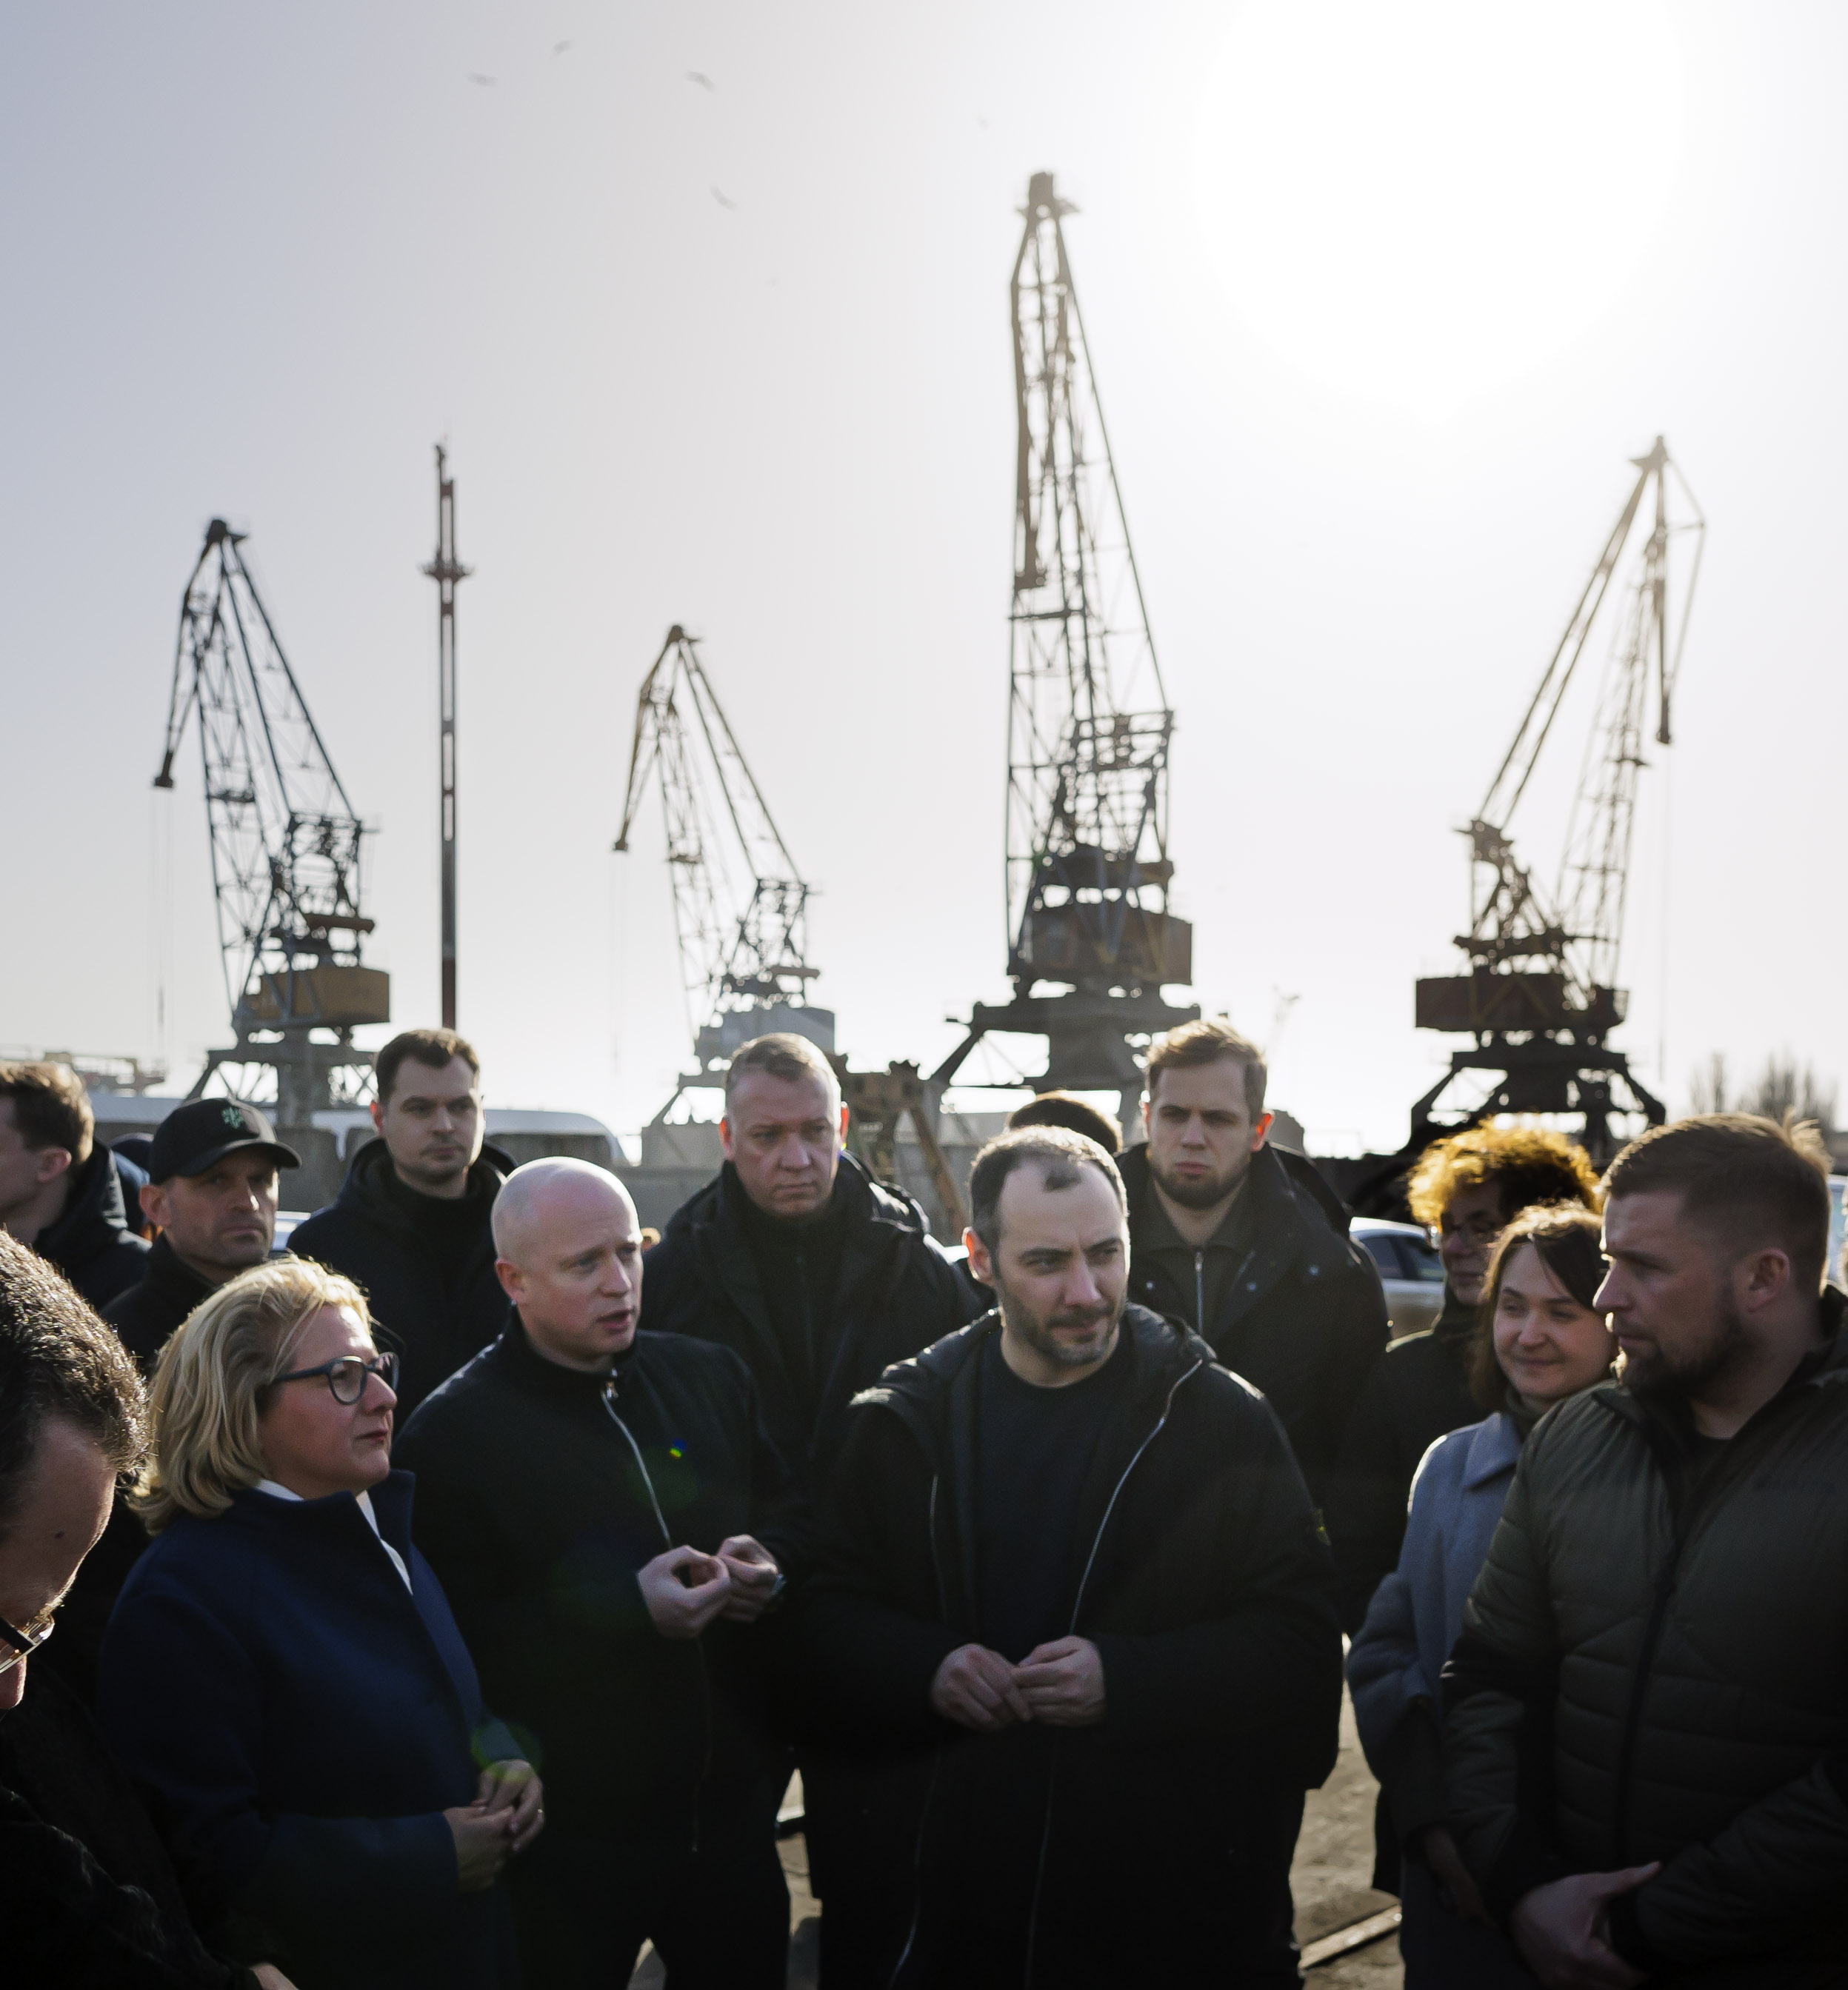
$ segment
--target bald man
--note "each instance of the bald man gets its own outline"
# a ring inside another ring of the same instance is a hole
[[[661,1950],[677,1990],[783,1990],[789,1903],[775,1845],[775,1756],[756,1713],[756,1643],[805,1555],[805,1516],[762,1421],[749,1369],[732,1351],[678,1335],[637,1332],[642,1280],[640,1228],[627,1190],[608,1172],[575,1160],[545,1160],[518,1168],[502,1185],[492,1214],[497,1272],[515,1310],[501,1336],[423,1402],[398,1442],[396,1461],[418,1474],[416,1541],[440,1577],[491,1701],[545,1762],[548,1830],[524,1862],[515,1900],[526,1980],[562,1988],[626,1983],[644,1939]]]

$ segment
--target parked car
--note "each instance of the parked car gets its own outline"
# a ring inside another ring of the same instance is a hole
[[[1388,1306],[1390,1333],[1394,1339],[1428,1328],[1435,1323],[1444,1302],[1444,1274],[1439,1255],[1423,1227],[1358,1216],[1350,1223],[1350,1234],[1371,1255],[1379,1270]]]

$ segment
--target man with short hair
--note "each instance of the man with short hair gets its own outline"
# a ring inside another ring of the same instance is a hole
[[[202,1099],[179,1105],[160,1124],[151,1146],[149,1184],[141,1192],[144,1211],[160,1228],[141,1280],[104,1307],[104,1316],[147,1373],[171,1333],[211,1292],[270,1256],[273,1245],[280,1168],[297,1168],[301,1157],[277,1137],[267,1117],[257,1108],[228,1099]]]
[[[438,1574],[496,1710],[536,1740],[545,1764],[549,1829],[514,1874],[514,1896],[528,1980],[562,1990],[626,1983],[644,1938],[661,1949],[674,1983],[712,1990],[782,1990],[789,1903],[773,1839],[776,1798],[748,1710],[757,1621],[780,1601],[786,1574],[804,1558],[806,1526],[783,1464],[762,1427],[749,1369],[731,1351],[687,1337],[636,1332],[644,1272],[634,1204],[616,1177],[581,1160],[532,1162],[508,1177],[494,1213],[498,1274],[515,1311],[498,1341],[429,1397],[399,1439],[396,1460],[418,1473],[417,1542]]]
[[[822,1524],[821,1562],[801,1611],[802,1649],[841,1733],[894,1757],[865,1831],[900,1891],[888,1901],[888,1970],[905,1950],[904,1983],[986,1990],[986,1985],[1297,1982],[1287,1856],[1304,1789],[1321,1781],[1334,1761],[1341,1662],[1330,1564],[1301,1476],[1272,1411],[1189,1330],[1127,1300],[1133,1280],[1123,1183],[1100,1146],[1061,1129],[1009,1132],[983,1148],[970,1176],[970,1258],[998,1309],[892,1369],[856,1403]]]
[[[893,1361],[919,1351],[977,1311],[914,1200],[901,1189],[878,1181],[844,1146],[848,1115],[833,1067],[806,1037],[775,1034],[741,1048],[727,1070],[721,1173],[676,1212],[650,1257],[644,1320],[650,1330],[682,1333],[732,1347],[750,1367],[774,1437],[807,1490],[822,1482],[837,1452],[849,1401]]]
[[[411,1029],[394,1037],[375,1058],[376,1098],[370,1110],[378,1134],[355,1153],[337,1200],[296,1228],[290,1248],[353,1279],[366,1291],[375,1322],[386,1331],[400,1355],[399,1418],[406,1421],[426,1394],[496,1337],[505,1320],[506,1300],[495,1274],[491,1211],[511,1159],[486,1143],[478,1057],[467,1041],[449,1029]]]
[[[1344,1629],[1357,1632],[1378,1584],[1398,1564],[1414,1475],[1432,1443],[1482,1416],[1468,1380],[1478,1309],[1495,1245],[1503,1229],[1525,1208],[1549,1204],[1598,1207],[1597,1178],[1584,1151],[1558,1133],[1537,1127],[1473,1126],[1432,1143],[1419,1156],[1407,1178],[1406,1196],[1415,1219],[1436,1234],[1445,1278],[1445,1306],[1434,1327],[1394,1340],[1373,1364],[1350,1417],[1327,1490],[1323,1513],[1340,1577]],[[1391,1858],[1384,1858],[1375,1885],[1395,1886]]]
[[[1007,1117],[1007,1129],[1045,1126],[1060,1126],[1092,1139],[1113,1157],[1120,1154],[1123,1145],[1121,1124],[1113,1116],[1075,1093],[1055,1090],[1041,1093],[1012,1111]]]
[[[1848,1564],[1848,1301],[1823,1282],[1829,1227],[1827,1154],[1813,1126],[1724,1114],[1656,1128],[1622,1152],[1607,1173],[1604,1246],[1610,1268],[1597,1302],[1610,1313],[1623,1359],[1620,1379],[1562,1404],[1530,1436],[1445,1677],[1452,1827],[1486,1903],[1548,1990],[1648,1983],[1716,1990],[1816,1990],[1848,1980],[1842,1874],[1848,1867],[1848,1622],[1841,1571]]]
[[[0,1923],[8,1982],[107,1990],[287,1990],[286,1979],[266,1963],[253,1972],[212,1955],[196,1934],[168,1848],[83,1710],[33,1655],[62,1622],[55,1615],[108,1516],[117,1477],[138,1464],[147,1444],[146,1411],[139,1377],[120,1346],[62,1277],[10,1235],[0,1231]]]
[[[83,1083],[70,1068],[59,1063],[0,1063],[0,1228],[29,1246],[64,1274],[90,1304],[100,1306],[138,1281],[145,1269],[148,1248],[130,1220],[113,1153],[94,1141],[94,1116]]]
[[[1368,1255],[1347,1237],[1348,1214],[1309,1161],[1266,1142],[1272,1116],[1263,1109],[1267,1069],[1261,1051],[1222,1020],[1187,1023],[1156,1040],[1149,1051],[1143,1116],[1147,1142],[1122,1157],[1136,1265],[1133,1292],[1143,1305],[1187,1323],[1209,1343],[1218,1360],[1264,1393],[1281,1420],[1313,1496],[1319,1505],[1340,1437],[1367,1374],[1387,1343],[1387,1309],[1378,1272]]]

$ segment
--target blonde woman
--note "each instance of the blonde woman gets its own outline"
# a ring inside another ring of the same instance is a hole
[[[98,1700],[105,1729],[127,1765],[165,1797],[192,1844],[214,1864],[233,1908],[250,1924],[253,1953],[275,1957],[303,1990],[506,1990],[519,1980],[500,1873],[541,1827],[540,1785],[507,1730],[484,1713],[474,1669],[438,1582],[410,1540],[411,1476],[390,1469],[396,1358],[376,1349],[364,1299],[353,1283],[307,1261],[284,1259],[246,1272],[204,1301],[166,1343],[153,1380],[154,1465],[140,1506],[155,1541],[126,1583],[103,1645]]]

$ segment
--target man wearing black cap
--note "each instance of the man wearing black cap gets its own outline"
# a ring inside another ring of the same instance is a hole
[[[211,1291],[268,1258],[273,1245],[278,1199],[278,1169],[300,1166],[300,1156],[278,1139],[267,1116],[256,1108],[227,1099],[199,1099],[182,1105],[161,1122],[153,1139],[148,1186],[141,1192],[144,1211],[161,1228],[141,1281],[110,1302],[103,1314],[146,1370],[172,1332]]]

